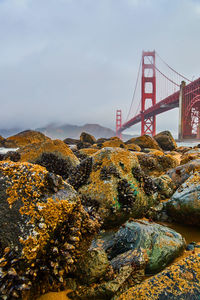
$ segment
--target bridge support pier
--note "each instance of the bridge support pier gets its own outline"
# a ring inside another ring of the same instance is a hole
[[[143,50],[142,57],[142,96],[141,109],[141,113],[142,113],[147,109],[147,105],[152,106],[156,104],[156,79],[155,58],[155,51],[151,52],[144,52]],[[156,118],[155,116],[144,118],[146,117],[142,116],[141,125],[141,135],[147,134],[153,136],[156,134]]]
[[[178,139],[181,140],[183,139],[183,126],[184,118],[183,113],[184,115],[183,110],[183,103],[184,91],[185,83],[186,85],[185,81],[182,81],[180,86],[179,101],[179,120],[178,135]]]

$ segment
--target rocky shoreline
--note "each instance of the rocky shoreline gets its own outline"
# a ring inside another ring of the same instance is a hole
[[[20,299],[24,300],[35,299],[44,294],[53,292],[67,299],[150,299],[200,299],[200,245],[197,241],[187,244],[183,236],[174,230],[160,223],[165,222],[169,224],[177,223],[200,228],[200,147],[178,147],[169,131],[158,133],[154,138],[146,135],[125,142],[116,137],[108,139],[102,138],[97,140],[91,135],[83,132],[78,140],[66,138],[64,141],[51,139],[43,134],[35,131],[25,131],[6,139],[0,136],[0,147],[17,149],[0,154],[0,199],[1,203],[0,218],[0,299],[9,300]]]

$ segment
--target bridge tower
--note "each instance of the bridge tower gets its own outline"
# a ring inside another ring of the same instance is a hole
[[[120,109],[119,108],[116,112],[116,134],[120,139],[121,137],[121,133],[119,133],[119,129],[121,128],[122,124],[122,110]]]
[[[150,51],[147,52],[143,51],[142,56],[142,85],[141,83],[142,91],[141,89],[142,94],[141,103],[141,135],[147,134],[153,136],[156,134],[156,120],[155,115],[151,117],[147,118],[146,119],[142,113],[147,109],[147,108],[156,104],[156,78],[155,57],[155,51],[150,52]]]

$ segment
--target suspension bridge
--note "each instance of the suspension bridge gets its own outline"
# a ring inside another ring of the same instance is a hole
[[[200,139],[200,78],[193,81],[178,72],[168,65],[159,55],[156,51],[143,51],[141,61],[138,69],[138,73],[130,108],[125,122],[122,124],[122,112],[120,108],[116,112],[116,132],[117,136],[121,136],[121,133],[126,129],[136,124],[141,122],[141,135],[147,134],[153,136],[156,134],[156,116],[160,114],[178,107],[179,109],[179,120],[178,137],[180,140],[187,139]]]

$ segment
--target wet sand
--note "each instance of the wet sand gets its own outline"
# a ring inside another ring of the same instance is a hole
[[[196,242],[200,242],[200,227],[194,226],[185,225],[174,223],[167,223],[163,222],[161,223],[159,222],[160,224],[168,227],[175,230],[176,231],[182,235],[185,239],[187,243]]]
[[[57,292],[51,292],[43,295],[38,298],[37,300],[69,300],[71,299],[67,297],[67,294],[71,291],[69,290],[65,290],[67,291]]]

